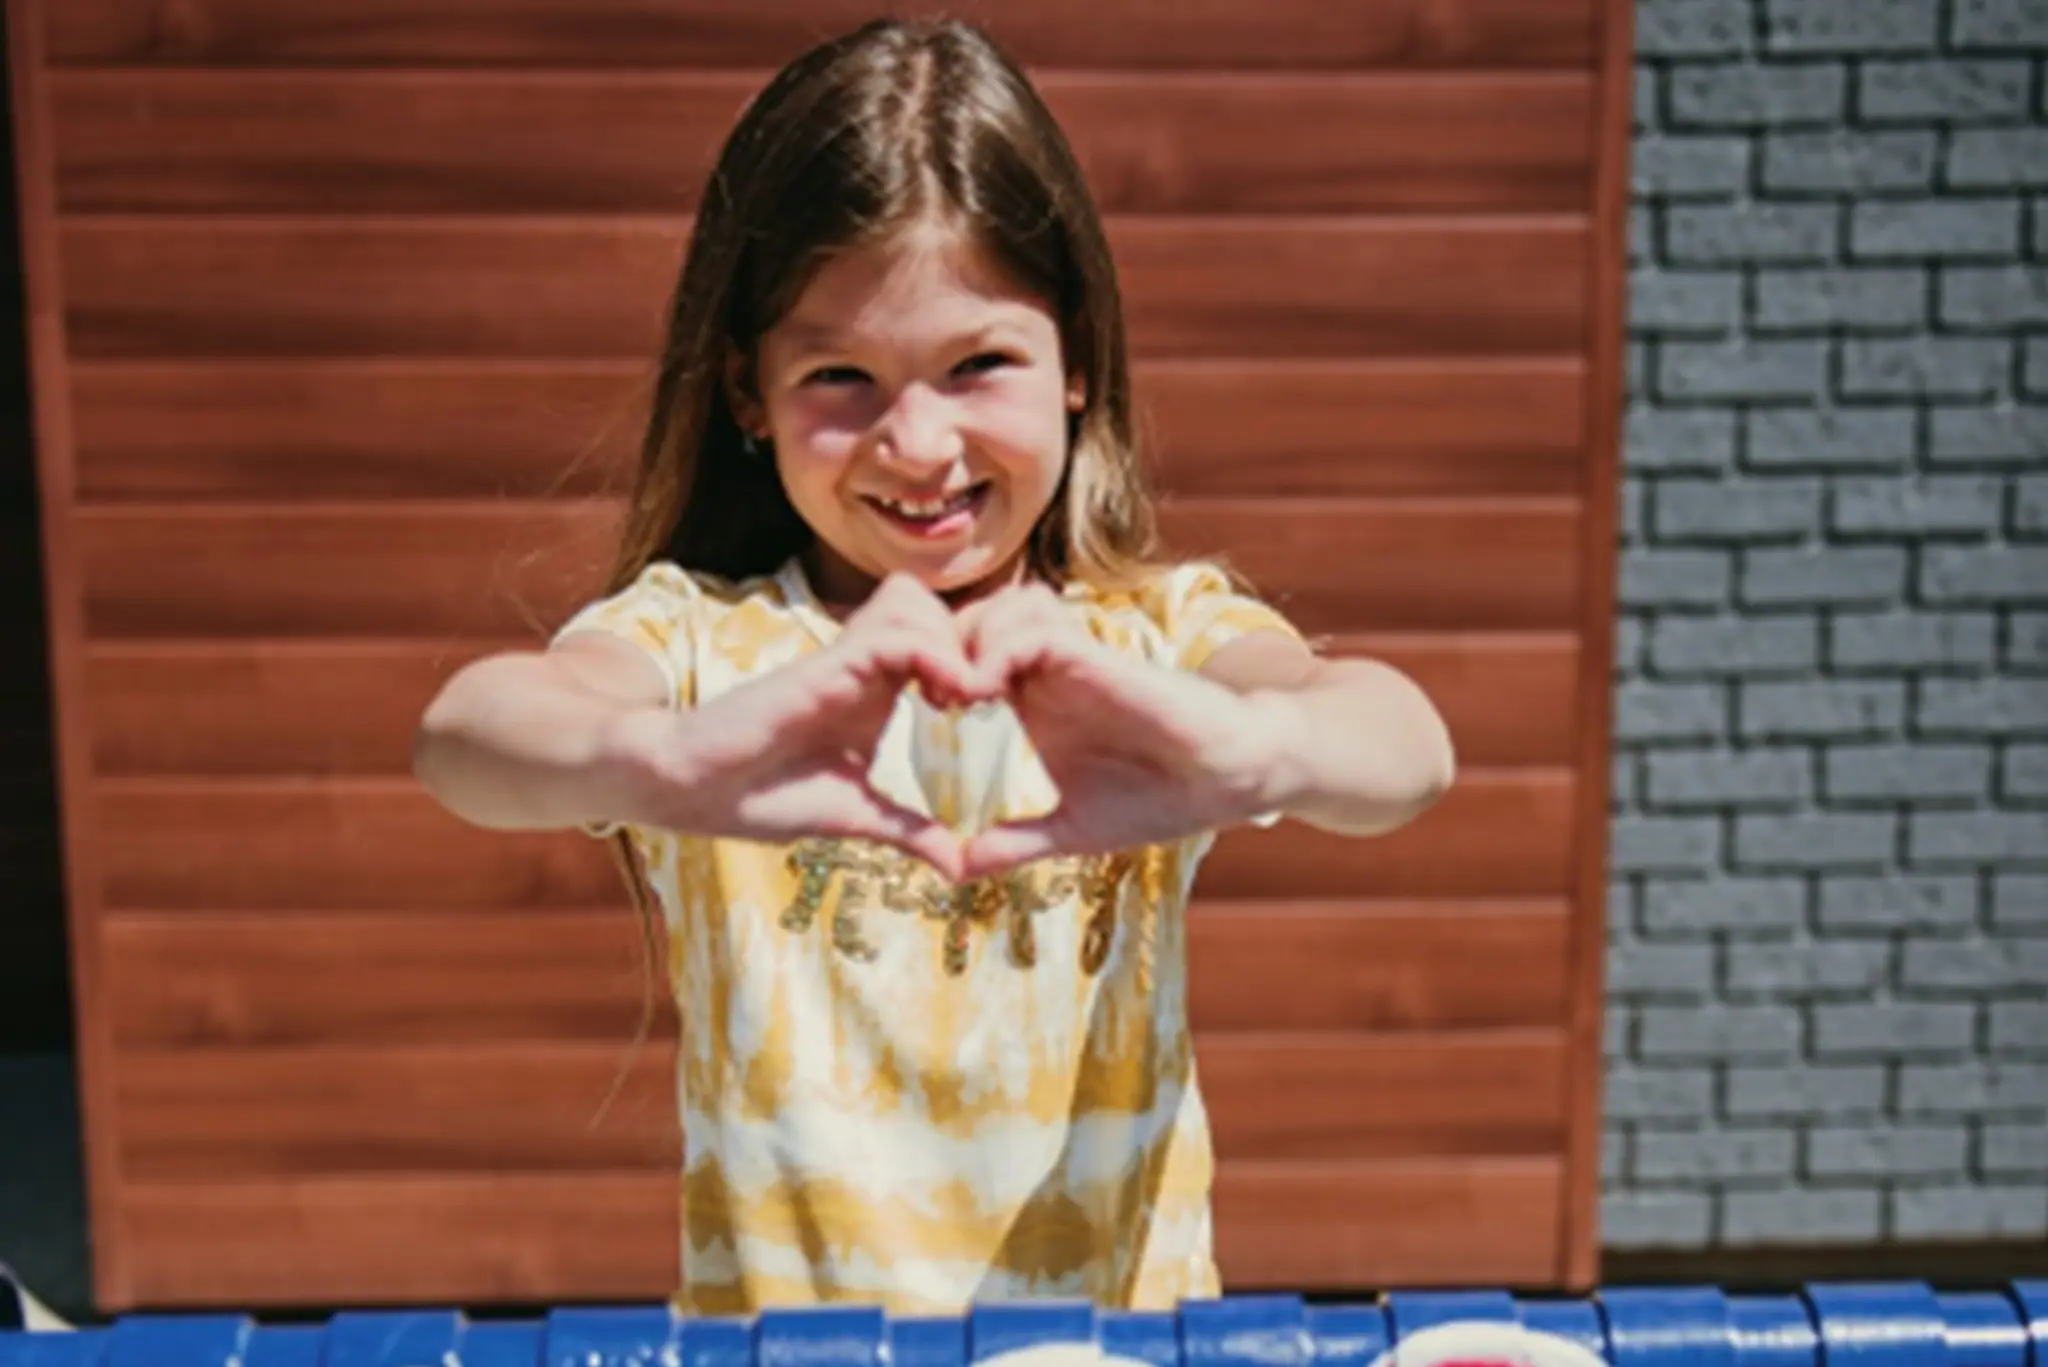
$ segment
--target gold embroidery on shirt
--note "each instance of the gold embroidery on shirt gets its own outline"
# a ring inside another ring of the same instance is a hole
[[[966,970],[974,927],[990,928],[1006,916],[1007,946],[1012,963],[1023,970],[1036,966],[1038,953],[1034,917],[1079,899],[1094,909],[1081,943],[1081,964],[1088,973],[1100,971],[1112,939],[1119,892],[1138,861],[1123,852],[1077,858],[1049,859],[964,884],[951,883],[931,867],[889,847],[856,840],[814,838],[797,841],[787,857],[787,868],[798,879],[794,894],[778,920],[785,930],[805,933],[831,902],[831,937],[835,950],[858,962],[871,962],[878,953],[861,929],[861,913],[878,908],[944,923],[942,965],[953,976]]]

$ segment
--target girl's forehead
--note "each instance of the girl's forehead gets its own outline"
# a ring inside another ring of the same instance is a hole
[[[1044,325],[1048,319],[1043,304],[1015,284],[983,246],[962,232],[926,226],[875,244],[864,244],[831,254],[813,273],[786,318],[773,330],[783,344],[801,348],[859,337],[925,333],[929,330]]]

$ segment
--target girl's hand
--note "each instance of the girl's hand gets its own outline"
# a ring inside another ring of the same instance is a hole
[[[967,653],[983,676],[1002,688],[1060,794],[1059,807],[1040,818],[999,825],[970,838],[964,851],[964,876],[977,877],[1042,857],[1106,852],[1141,844],[1176,839],[1235,824],[1272,810],[1282,802],[1281,785],[1289,756],[1299,753],[1300,716],[1282,698],[1246,696],[1198,676],[1129,658],[1093,640],[1047,589],[1008,590],[963,614]]]
[[[914,579],[895,577],[886,582],[846,624],[831,646],[743,685],[689,714],[641,715],[626,746],[643,757],[648,790],[635,819],[697,833],[781,843],[809,836],[867,839],[903,848],[951,877],[961,875],[959,836],[929,816],[901,806],[873,788],[868,779],[876,744],[904,687],[915,684],[938,707],[967,706],[986,695],[945,604]]]

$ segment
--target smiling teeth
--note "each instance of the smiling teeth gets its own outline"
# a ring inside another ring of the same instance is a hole
[[[968,489],[950,497],[938,499],[912,500],[881,498],[876,499],[882,506],[908,517],[925,519],[934,518],[966,506],[974,496],[976,489]]]

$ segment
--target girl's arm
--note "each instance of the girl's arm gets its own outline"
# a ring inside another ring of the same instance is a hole
[[[429,792],[451,812],[478,826],[501,829],[549,829],[601,824],[630,817],[636,787],[644,783],[646,739],[655,728],[676,726],[679,716],[667,706],[668,686],[655,665],[631,645],[594,632],[567,637],[548,650],[507,652],[478,659],[453,674],[427,708],[415,733],[413,771]]]
[[[1321,658],[1295,637],[1276,631],[1256,631],[1221,646],[1203,663],[1201,674],[1253,700],[1270,720],[1279,739],[1274,784],[1288,815],[1342,834],[1365,835],[1385,833],[1412,820],[1434,804],[1451,786],[1455,775],[1454,747],[1443,719],[1419,687],[1399,671],[1375,661]]]

